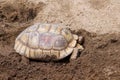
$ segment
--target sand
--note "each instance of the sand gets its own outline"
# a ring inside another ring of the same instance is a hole
[[[99,0],[101,1],[95,0],[34,0],[0,0],[0,80],[120,80],[120,49],[120,32],[120,1],[118,0]],[[69,27],[72,31],[74,33],[78,35],[82,35],[85,39],[83,45],[85,48],[85,50],[81,52],[79,57],[75,60],[71,61],[69,61],[69,56],[63,60],[58,62],[47,62],[31,60],[27,60],[25,59],[17,53],[15,51],[13,48],[15,39],[18,35],[21,32],[26,28],[33,24],[38,22],[45,23],[43,22],[52,23],[60,23]]]

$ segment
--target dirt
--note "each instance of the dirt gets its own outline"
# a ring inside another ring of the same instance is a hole
[[[31,25],[36,22],[36,17],[38,20],[38,13],[40,17],[41,15],[39,13],[42,13],[46,5],[42,2],[37,5],[35,5],[32,3],[24,2],[24,1],[20,3],[19,0],[17,1],[19,2],[14,3],[16,5],[12,5],[13,3],[7,3],[3,0],[0,4],[0,80],[120,80],[120,49],[120,33],[108,33],[99,35],[96,33],[89,32],[83,29],[77,28],[71,31],[76,34],[81,35],[84,37],[84,41],[83,45],[85,48],[85,50],[81,52],[79,57],[75,60],[71,61],[68,60],[68,57],[65,59],[61,61],[57,62],[44,62],[32,60],[25,59],[17,53],[15,51],[13,48],[15,39],[18,35],[23,30]],[[101,6],[107,2],[103,0],[100,1],[104,1],[104,3],[99,5],[99,7],[93,6],[96,9],[105,7],[106,6]],[[49,16],[48,18],[44,19],[46,22],[54,22],[54,20],[50,20]],[[98,2],[93,2],[94,0],[89,3],[95,4]],[[73,24],[68,24],[69,26],[73,26]],[[63,13],[67,13],[67,11],[65,12],[61,12]],[[27,5],[24,4],[29,4]]]

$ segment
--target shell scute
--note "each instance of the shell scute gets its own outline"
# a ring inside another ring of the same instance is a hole
[[[30,32],[29,35],[29,40],[27,41],[28,45],[28,47],[33,48],[34,49],[35,47],[35,49],[40,47],[39,46],[38,43],[39,45],[39,33],[37,32]]]

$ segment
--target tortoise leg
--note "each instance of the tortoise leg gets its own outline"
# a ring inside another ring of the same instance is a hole
[[[73,52],[72,53],[70,58],[71,60],[75,60],[78,56],[78,48],[74,48]]]
[[[79,44],[78,43],[76,47],[78,48],[79,52],[83,51],[84,49],[85,48],[81,45]]]
[[[70,59],[72,60],[77,59],[77,58],[79,54],[79,52],[83,51],[84,49],[82,45],[78,44],[77,45],[74,49],[72,54],[71,55]]]

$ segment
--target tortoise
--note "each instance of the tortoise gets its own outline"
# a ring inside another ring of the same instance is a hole
[[[36,23],[29,27],[19,34],[15,41],[15,43],[14,47],[15,51],[21,55],[22,55],[28,58],[38,60],[46,61],[53,60],[53,61],[60,60],[70,55],[70,60],[73,60],[77,58],[79,51],[82,51],[84,49],[82,45],[81,44],[82,39],[83,41],[83,37],[81,36],[75,35],[77,34],[72,34],[70,29],[66,28],[67,27],[59,24],[45,23]]]

